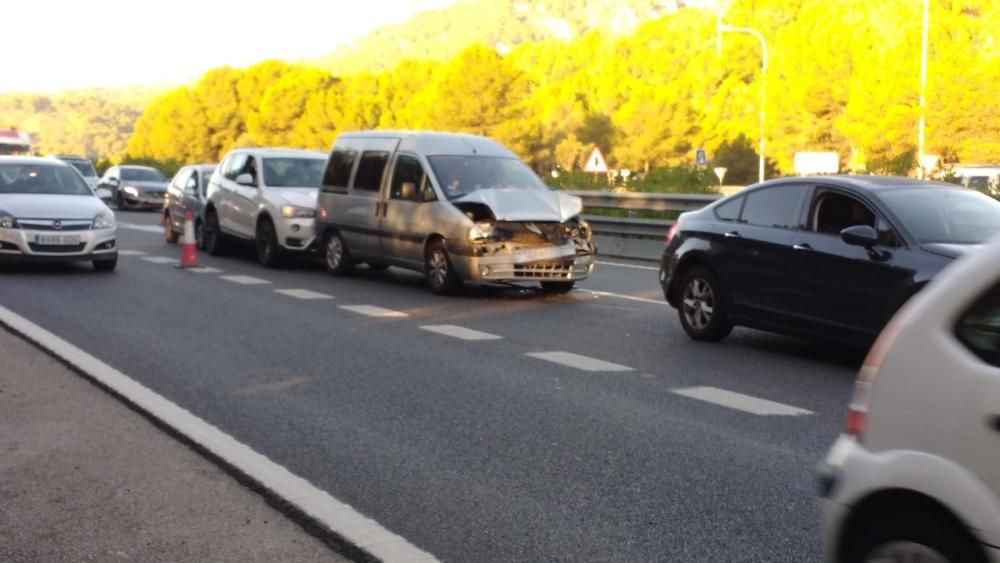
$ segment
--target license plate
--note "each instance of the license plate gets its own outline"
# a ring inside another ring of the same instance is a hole
[[[34,243],[38,245],[55,246],[68,246],[80,244],[80,235],[58,234],[36,234],[34,238]]]
[[[561,258],[572,256],[576,254],[575,247],[570,245],[559,247],[551,247],[532,249],[527,249],[521,250],[516,253],[516,258],[518,262],[527,262]]]

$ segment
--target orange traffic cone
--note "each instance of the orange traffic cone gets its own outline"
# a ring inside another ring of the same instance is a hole
[[[194,231],[194,223],[192,213],[188,210],[185,214],[185,225],[182,246],[182,254],[180,264],[176,267],[183,268],[198,268],[202,266],[198,263],[196,243]]]

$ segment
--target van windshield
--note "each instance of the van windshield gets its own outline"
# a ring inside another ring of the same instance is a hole
[[[516,158],[479,156],[432,156],[427,159],[447,199],[456,199],[480,190],[507,188],[534,190],[544,190],[548,189],[527,165]]]

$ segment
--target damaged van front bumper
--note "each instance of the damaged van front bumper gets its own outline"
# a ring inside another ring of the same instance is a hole
[[[465,243],[454,242],[448,245],[449,254],[456,272],[465,280],[476,282],[514,283],[519,282],[577,281],[586,279],[593,272],[597,248],[591,241],[576,241],[562,245],[540,246],[521,246],[507,242]]]

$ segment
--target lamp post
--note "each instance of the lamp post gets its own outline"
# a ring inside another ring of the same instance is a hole
[[[925,120],[926,96],[928,45],[929,13],[929,6],[930,0],[924,0],[923,5],[923,13],[921,59],[920,84],[919,107],[918,144],[918,162],[920,166],[920,178],[926,178],[926,171],[924,167],[925,147]]]
[[[765,178],[765,134],[766,112],[766,83],[768,60],[768,53],[766,41],[762,35],[757,31],[751,28],[733,26],[719,22],[718,27],[719,33],[730,32],[746,33],[754,36],[760,41],[762,50],[760,117],[759,164],[759,182],[763,182]]]

